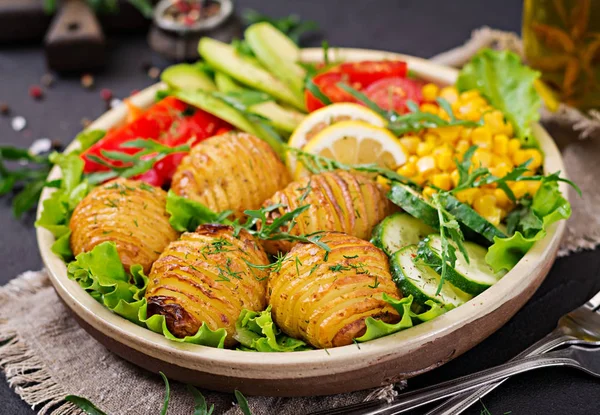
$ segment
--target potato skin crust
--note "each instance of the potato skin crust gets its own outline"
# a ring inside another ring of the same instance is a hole
[[[223,328],[227,330],[226,347],[234,345],[235,322],[243,308],[261,312],[266,306],[267,271],[251,267],[246,262],[258,265],[267,265],[269,261],[260,244],[247,231],[242,230],[237,238],[233,234],[233,228],[225,225],[208,224],[199,226],[196,232],[184,233],[179,240],[172,242],[154,264],[150,273],[146,296],[148,304],[148,315],[160,314],[165,316],[169,330],[178,338],[196,334],[203,321],[213,330]]]
[[[313,175],[291,183],[263,203],[264,207],[276,204],[284,205],[268,214],[268,220],[272,220],[303,205],[310,204],[310,208],[298,217],[295,225],[290,233],[296,235],[308,234],[320,231],[338,231],[364,239],[369,239],[373,229],[377,224],[392,212],[393,206],[386,196],[384,189],[373,180],[364,174],[339,170]],[[265,241],[264,246],[268,253],[288,252],[294,244],[290,241]]]
[[[236,217],[241,217],[246,209],[258,209],[263,201],[291,181],[287,168],[268,144],[261,139],[245,133],[228,133],[207,139],[192,148],[189,155],[184,158],[174,174],[171,189],[178,195],[200,202],[215,211],[233,210]]]
[[[361,336],[366,331],[365,318],[372,317],[391,323],[399,321],[399,316],[395,309],[382,299],[383,292],[396,299],[402,299],[402,295],[392,280],[386,255],[369,242],[349,235],[337,232],[328,232],[320,239],[332,249],[325,262],[325,250],[313,244],[300,243],[293,247],[280,270],[269,275],[268,300],[271,306],[274,320],[279,327],[290,336],[302,339],[318,348],[328,348],[351,344],[354,338]]]
[[[165,209],[166,201],[166,192],[159,188],[134,180],[118,179],[94,188],[75,209],[69,224],[72,233],[70,239],[71,249],[75,255],[92,250],[97,245],[108,240],[115,243],[121,260],[127,271],[134,264],[141,264],[146,274],[150,269],[152,264],[169,243],[178,237],[178,233],[169,224],[169,216]]]

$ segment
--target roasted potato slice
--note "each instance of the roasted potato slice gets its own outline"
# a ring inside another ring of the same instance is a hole
[[[264,207],[281,203],[281,208],[272,211],[267,215],[270,223],[276,218],[301,206],[309,204],[310,208],[297,217],[296,223],[289,233],[296,235],[308,234],[320,231],[340,231],[364,239],[370,238],[373,228],[391,212],[393,208],[386,196],[385,191],[382,187],[369,177],[360,173],[349,172],[340,170],[313,175],[291,183],[263,203]],[[265,241],[264,246],[269,253],[286,252],[290,250],[294,243],[287,241]]]
[[[215,211],[233,210],[236,217],[241,217],[245,209],[258,209],[265,199],[289,183],[290,179],[287,168],[268,144],[260,139],[246,133],[229,133],[210,138],[193,147],[189,155],[184,158],[173,177],[172,190],[179,195],[200,202]]]
[[[293,247],[286,257],[280,270],[269,275],[268,298],[276,324],[288,335],[304,340],[317,348],[328,348],[351,344],[354,338],[362,336],[366,330],[365,319],[371,317],[392,323],[399,321],[399,316],[395,309],[382,299],[383,292],[397,300],[402,297],[390,274],[387,256],[379,249],[367,241],[340,232],[326,232],[321,239],[331,250],[327,256],[325,250],[314,244],[300,243]]]
[[[91,250],[97,245],[107,240],[115,243],[121,260],[127,271],[132,264],[140,264],[146,273],[150,271],[152,264],[171,241],[177,239],[178,233],[169,225],[169,216],[165,209],[166,201],[166,193],[161,189],[136,180],[118,179],[93,189],[74,210],[69,226],[71,231],[70,245],[74,255]]]
[[[266,306],[266,289],[268,272],[247,264],[264,265],[269,264],[268,258],[257,240],[243,229],[236,238],[233,234],[233,228],[225,225],[208,224],[199,226],[196,232],[184,233],[179,240],[172,242],[154,264],[150,273],[146,296],[148,304],[148,315],[160,314],[165,316],[168,328],[177,338],[195,334],[204,321],[212,331],[224,327],[227,331],[226,347],[235,344],[233,337],[236,321],[243,308],[261,312]]]

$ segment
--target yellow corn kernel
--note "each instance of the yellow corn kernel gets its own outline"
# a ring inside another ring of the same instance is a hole
[[[484,194],[474,199],[473,203],[473,207],[480,215],[485,216],[491,214],[496,207],[496,199],[494,195],[488,194]]]
[[[504,190],[497,188],[498,189],[494,189],[494,195],[496,199],[496,203],[498,207],[505,208],[509,208],[512,204],[511,200],[509,198],[504,191]]]
[[[464,102],[471,101],[480,97],[479,91],[475,89],[473,89],[461,93],[459,96],[459,99]]]
[[[431,183],[435,186],[443,190],[449,190],[452,188],[452,184],[450,174],[446,173],[440,173],[438,174],[434,174],[431,178]]]
[[[534,196],[537,192],[539,189],[541,185],[541,181],[526,181],[525,183],[527,187],[527,193],[528,193],[532,196]]]
[[[451,126],[447,127],[440,127],[435,129],[435,133],[439,136],[440,140],[447,143],[452,143],[459,139],[461,131],[463,127],[459,126]]]
[[[482,215],[487,221],[496,226],[498,226],[503,216],[503,210],[497,207],[494,207],[488,214],[484,215]]]
[[[418,144],[421,142],[420,138],[416,136],[408,135],[399,139],[400,142],[406,150],[410,155],[416,154]]]
[[[504,126],[504,133],[508,135],[509,137],[513,136],[514,130],[513,131],[513,126],[511,122],[506,122]]]
[[[472,164],[477,167],[485,167],[487,168],[492,167],[492,163],[493,157],[489,151],[482,148],[478,148],[474,153],[472,159]]]
[[[416,154],[420,157],[422,157],[431,154],[435,146],[433,143],[429,142],[420,142],[417,146]]]
[[[446,150],[434,155],[436,163],[437,168],[443,171],[448,171],[452,170],[456,168],[456,166],[453,160],[452,153],[451,151]]]
[[[503,134],[496,134],[493,138],[493,151],[496,155],[503,156],[507,154],[508,152],[508,147],[509,139],[507,135]]]
[[[478,121],[481,116],[481,111],[479,106],[472,102],[467,102],[469,103],[464,104],[459,107],[457,111],[453,111],[458,118],[465,120]]]
[[[493,134],[503,133],[505,128],[504,117],[501,111],[495,110],[483,115],[484,120],[484,124],[490,129]]]
[[[416,167],[414,163],[406,163],[406,164],[397,169],[397,173],[403,176],[408,177],[412,177],[416,175],[417,171]]]
[[[437,145],[438,141],[438,136],[435,134],[431,132],[427,132],[423,137],[423,141],[426,143],[432,144],[435,147]]]
[[[385,187],[388,187],[389,185],[389,180],[382,176],[377,176],[377,180],[376,178],[377,183]]]
[[[411,180],[417,184],[417,185],[421,186],[425,183],[426,179],[425,177],[419,174],[416,175],[412,177],[411,176]]]
[[[436,84],[430,83],[428,83],[422,87],[422,95],[424,100],[427,101],[435,101],[437,97],[439,92],[439,88]]]
[[[518,182],[516,182],[509,184],[509,187],[512,191],[515,196],[516,200],[521,198],[527,194],[529,189],[526,183],[522,181]]]
[[[436,169],[436,164],[434,159],[433,156],[428,155],[423,157],[418,160],[416,164],[419,174],[424,176],[425,177]]]
[[[456,88],[452,86],[449,86],[442,88],[439,93],[439,96],[447,101],[451,104],[452,104],[458,100],[458,92]]]
[[[471,145],[469,141],[460,139],[462,140],[460,140],[458,141],[455,148],[456,148],[456,152],[462,157],[463,154],[469,149]]]
[[[501,162],[492,167],[489,168],[490,171],[494,176],[502,178],[512,171],[512,165],[506,164],[508,163]]]
[[[438,112],[438,106],[434,104],[430,103],[424,103],[419,106],[420,111],[429,113],[433,114],[437,114]]]
[[[531,171],[537,170],[542,164],[543,159],[541,154],[538,150],[534,149],[522,149],[516,151],[513,156],[513,161],[515,165],[520,165],[530,160],[528,167]]]
[[[433,188],[428,186],[426,186],[423,190],[423,194],[426,198],[430,199],[433,195],[434,194],[438,192]]]
[[[409,163],[413,163],[414,164],[418,161],[419,157],[415,155],[411,155],[410,157],[409,155],[408,161]]]
[[[460,178],[460,174],[457,169],[451,172],[451,179],[454,187],[458,186],[458,185]]]
[[[490,130],[486,125],[482,127],[478,127],[474,129],[471,136],[471,140],[473,144],[481,148],[492,148],[492,134]]]
[[[471,205],[476,198],[480,196],[481,192],[480,189],[476,188],[472,188],[468,189],[462,190],[456,193],[456,198],[460,201],[467,204]]]
[[[459,137],[461,140],[465,140],[470,141],[472,136],[473,128],[462,128],[460,132]]]
[[[519,150],[521,146],[521,144],[519,140],[515,138],[509,140],[507,149],[507,153],[509,156],[513,156],[517,150]]]

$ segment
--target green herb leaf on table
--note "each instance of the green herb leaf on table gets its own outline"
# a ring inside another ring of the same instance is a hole
[[[456,85],[460,92],[473,89],[478,90],[489,102],[495,108],[502,111],[507,119],[513,126],[516,135],[525,146],[539,146],[532,134],[531,124],[539,119],[539,109],[541,105],[541,100],[534,86],[534,81],[540,76],[539,72],[532,69],[522,63],[518,55],[509,51],[496,51],[489,49],[484,49],[476,54],[460,71]]]
[[[91,402],[86,398],[75,395],[67,395],[64,399],[69,402],[73,403],[75,405],[88,415],[108,415],[98,408]]]
[[[165,394],[163,406],[160,413],[162,415],[166,415],[168,411],[169,402],[170,398],[170,386],[169,381],[165,374],[163,372],[159,372],[160,375],[165,385]]]
[[[252,415],[251,411],[248,404],[247,400],[243,394],[239,391],[236,389],[234,392],[235,397],[240,409],[244,415]]]
[[[215,407],[213,403],[209,408],[206,401],[204,396],[198,389],[191,385],[187,385],[188,389],[194,398],[194,411],[193,415],[211,415],[213,414]]]

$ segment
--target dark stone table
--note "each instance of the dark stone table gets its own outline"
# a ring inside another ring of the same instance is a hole
[[[238,0],[239,9],[252,8],[277,17],[293,13],[318,22],[330,45],[381,49],[428,57],[464,42],[473,29],[484,25],[505,30],[520,31],[522,1],[516,0],[485,1],[481,0],[379,0],[375,1],[317,0],[290,1],[276,0]],[[118,98],[154,83],[141,68],[145,61],[163,67],[168,64],[150,51],[143,36],[109,38],[109,63],[105,71],[96,76],[96,89],[91,91],[82,88],[78,77],[57,78],[55,86],[48,90],[43,101],[35,101],[27,95],[29,85],[38,83],[46,71],[42,49],[39,45],[17,45],[0,48],[0,100],[9,104],[14,115],[23,115],[29,124],[24,131],[14,132],[10,126],[10,118],[0,116],[0,143],[27,147],[37,138],[47,137],[67,143],[80,131],[82,118],[95,119],[106,109],[99,95],[100,88],[110,88]],[[504,327],[471,351],[442,367],[409,381],[411,389],[452,378],[504,362],[552,330],[559,316],[585,301],[600,289],[600,259],[599,250],[577,253],[557,261],[547,279],[529,303]],[[588,415],[600,413],[600,382],[571,369],[546,369],[514,378],[482,400],[491,414],[574,414]],[[0,254],[2,268],[0,284],[4,284],[23,271],[39,269],[43,266],[37,250],[32,214],[17,222],[11,217],[9,199],[3,197],[0,201]],[[32,410],[11,391],[0,374],[0,414],[32,414]],[[475,405],[468,414],[483,414],[483,405]],[[319,41],[314,39],[311,44],[318,45]]]

